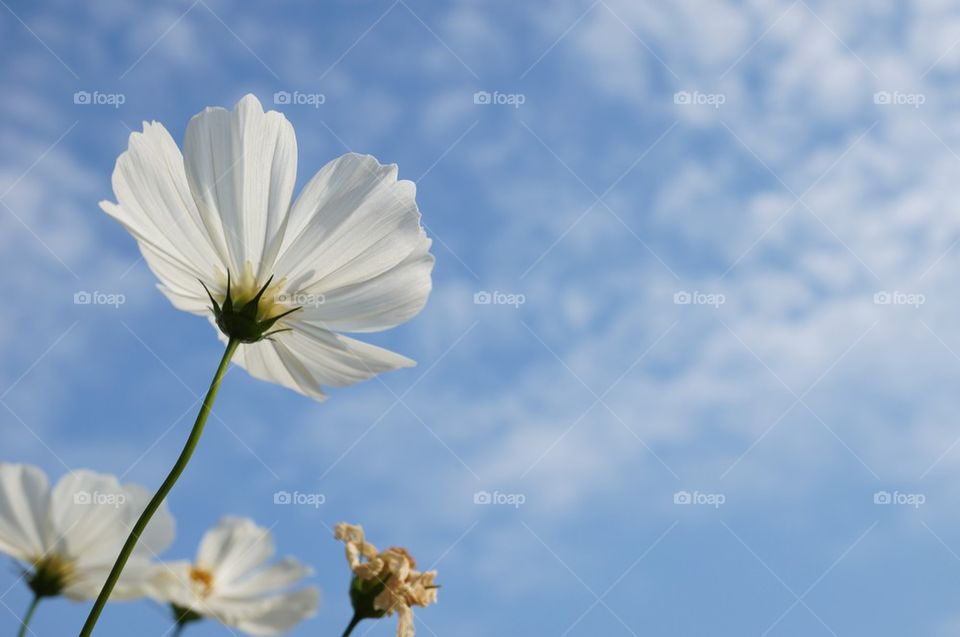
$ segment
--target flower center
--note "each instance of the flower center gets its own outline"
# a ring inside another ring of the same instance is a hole
[[[301,307],[285,304],[285,296],[277,293],[284,283],[282,280],[274,285],[272,275],[263,285],[258,285],[248,267],[238,283],[231,282],[231,272],[227,272],[226,291],[220,303],[201,280],[211,302],[211,310],[220,329],[229,339],[243,343],[254,343],[286,329],[282,328],[272,330],[275,324],[284,317],[300,309]]]
[[[213,574],[208,570],[193,565],[190,570],[189,576],[191,583],[198,594],[201,598],[205,598],[209,597],[213,590]]]
[[[257,307],[257,318],[264,319],[280,314],[290,309],[289,305],[283,305],[277,298],[282,297],[281,290],[285,284],[286,278],[273,283],[273,276],[266,281],[258,282],[253,273],[251,264],[247,263],[241,276],[231,284],[228,277],[227,285],[231,288],[230,292],[235,306],[241,306],[259,296]]]
[[[65,585],[74,574],[74,566],[72,561],[68,561],[57,555],[48,555],[37,558],[32,561],[34,568],[33,572],[28,581],[30,587],[37,596],[44,597],[59,595]]]

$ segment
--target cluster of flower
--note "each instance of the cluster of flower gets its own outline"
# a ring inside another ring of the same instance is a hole
[[[171,606],[179,624],[209,616],[231,627],[259,635],[284,633],[316,610],[319,591],[311,587],[289,592],[283,590],[301,580],[311,572],[295,560],[286,559],[262,568],[275,552],[270,532],[246,518],[225,518],[203,536],[194,561],[159,563],[152,558],[173,543],[175,521],[164,505],[145,530],[113,593],[112,601],[147,597]],[[50,490],[46,475],[37,467],[18,464],[0,464],[0,549],[23,564],[23,578],[38,598],[64,596],[77,602],[96,598],[133,522],[139,517],[149,498],[148,491],[137,485],[119,483],[116,477],[82,470],[67,474]],[[116,506],[107,501],[76,497],[88,493],[122,494],[122,505]]]
[[[265,566],[275,551],[270,531],[245,518],[227,517],[203,536],[193,561],[156,562],[153,558],[173,542],[175,523],[164,505],[143,534],[110,599],[127,600],[146,597],[170,606],[178,627],[207,617],[254,635],[279,635],[315,613],[318,603],[318,591],[314,586],[291,590],[313,571],[289,557]],[[30,465],[0,463],[0,550],[23,564],[22,575],[37,599],[60,596],[76,601],[93,600],[98,594],[130,527],[148,502],[147,491],[136,484],[122,484],[113,476],[81,470],[67,474],[50,490],[46,474]],[[355,577],[351,589],[356,621],[399,614],[398,636],[413,636],[412,606],[424,607],[437,601],[436,571],[417,572],[413,557],[404,549],[394,547],[381,552],[365,541],[362,527],[343,523],[336,525],[335,538],[346,542],[348,563]],[[90,493],[117,494],[122,505],[77,495]],[[364,590],[370,599],[361,598]]]
[[[134,485],[121,485],[115,477],[84,471],[69,473],[50,491],[45,474],[35,467],[0,463],[0,550],[19,560],[35,600],[20,625],[23,636],[40,599],[62,595],[75,600],[95,600],[80,636],[90,637],[107,600],[149,597],[172,607],[178,634],[190,623],[208,617],[256,636],[284,633],[316,611],[318,594],[314,587],[289,590],[311,572],[292,558],[263,567],[274,551],[270,533],[249,519],[226,518],[202,538],[195,560],[160,564],[151,559],[172,543],[174,524],[163,502],[195,451],[219,386],[231,361],[255,376],[321,401],[326,386],[342,387],[415,362],[396,353],[344,336],[341,332],[374,332],[397,326],[419,313],[429,296],[434,259],[420,219],[413,182],[398,180],[396,165],[382,165],[371,156],[348,153],[325,165],[293,200],[298,148],[291,123],[279,112],[265,112],[256,97],[247,94],[232,111],[209,107],[189,121],[183,154],[163,125],[153,121],[130,135],[128,148],[117,160],[112,182],[117,203],[105,201],[100,206],[132,234],[163,292],[176,308],[206,317],[217,327],[227,346],[183,451],[156,495]],[[412,608],[436,601],[435,572],[417,573],[413,558],[403,549],[374,550],[358,526],[338,525],[336,535],[345,542],[354,576],[350,594],[355,613],[346,635],[363,619],[398,614],[400,637],[413,635]]]

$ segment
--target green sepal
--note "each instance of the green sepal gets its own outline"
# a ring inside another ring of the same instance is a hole
[[[251,300],[244,302],[242,306],[236,307],[232,296],[231,283],[231,275],[228,269],[227,274],[227,287],[225,297],[222,304],[218,304],[207,286],[201,281],[203,287],[212,303],[211,309],[217,325],[221,332],[229,338],[242,343],[255,343],[287,329],[270,330],[280,319],[302,308],[297,307],[272,317],[259,319],[259,305],[263,295],[269,287],[273,279],[272,275]]]
[[[374,605],[375,600],[385,588],[385,580],[364,580],[356,576],[351,580],[350,591],[350,597],[355,616],[361,619],[378,619],[383,617],[386,613],[382,610],[376,609]]]
[[[202,620],[203,616],[192,610],[172,603],[170,606],[171,607],[176,624],[180,626],[196,621]]]
[[[65,585],[65,581],[66,574],[60,570],[44,562],[40,562],[35,567],[33,572],[25,571],[24,573],[25,579],[30,589],[39,598],[59,596]]]

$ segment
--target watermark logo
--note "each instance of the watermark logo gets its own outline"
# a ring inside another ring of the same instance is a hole
[[[276,296],[276,302],[285,305],[297,307],[307,307],[305,306],[316,307],[326,303],[325,295],[317,293],[283,293]]]
[[[698,91],[687,91],[686,90],[676,92],[673,97],[674,104],[679,105],[704,105],[719,109],[726,101],[726,96],[722,93],[706,93]]]
[[[898,91],[879,91],[873,94],[873,103],[877,105],[910,106],[918,110],[926,101],[926,94],[918,93],[910,93]]]
[[[876,305],[906,305],[918,308],[925,303],[925,295],[917,293],[909,293],[895,290],[891,291],[882,290],[875,293],[873,298]]]
[[[875,505],[888,505],[911,506],[918,510],[926,501],[926,494],[916,493],[902,493],[898,491],[889,492],[884,490],[873,493],[873,501]]]
[[[308,93],[297,91],[290,92],[286,91],[276,91],[273,96],[274,105],[304,105],[319,108],[326,100],[325,95],[321,93]]]
[[[726,500],[726,496],[721,493],[708,493],[697,491],[690,491],[682,490],[673,493],[673,501],[675,505],[687,505],[712,506],[717,509],[724,504]]]
[[[726,299],[725,295],[718,293],[708,293],[694,290],[694,291],[681,290],[674,293],[673,298],[674,305],[707,305],[716,308],[726,303]]]
[[[85,291],[79,291],[73,294],[73,301],[75,305],[107,305],[117,308],[125,303],[125,295],[120,293],[107,293],[96,291],[91,292]]]
[[[284,490],[273,493],[273,501],[275,505],[284,505],[311,506],[317,509],[324,504],[326,500],[325,495],[320,493],[304,493],[297,491],[291,492]]]
[[[502,93],[498,91],[491,92],[487,91],[478,91],[473,94],[473,101],[475,105],[503,105],[512,106],[517,109],[526,102],[526,96],[522,93]]]
[[[521,493],[504,493],[496,490],[492,492],[481,490],[473,494],[473,501],[475,505],[501,505],[512,506],[517,509],[526,502],[526,496]]]
[[[495,290],[491,291],[480,290],[473,295],[473,301],[475,305],[506,305],[518,308],[526,302],[525,294],[516,293],[507,293]]]
[[[118,508],[126,503],[126,495],[123,493],[105,493],[97,491],[91,492],[83,490],[74,493],[73,498],[74,504],[84,506],[110,506]]]
[[[77,105],[111,106],[117,109],[126,102],[126,96],[122,93],[105,93],[98,91],[88,91],[83,90],[73,93],[73,103]]]

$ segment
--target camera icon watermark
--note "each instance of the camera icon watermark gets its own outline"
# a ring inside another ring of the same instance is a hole
[[[874,104],[885,106],[889,105],[896,106],[910,106],[918,110],[926,101],[926,94],[918,93],[910,93],[898,91],[885,91],[874,92],[873,99]]]
[[[476,305],[505,305],[512,306],[516,309],[527,301],[524,294],[518,293],[508,293],[495,290],[491,291],[481,290],[473,294],[473,303]]]
[[[698,91],[688,91],[685,90],[674,93],[672,102],[676,105],[688,106],[689,105],[699,106],[703,105],[712,107],[718,110],[726,101],[726,96],[722,93],[706,93]]]
[[[711,506],[717,509],[726,502],[726,498],[725,494],[719,493],[708,493],[697,491],[680,490],[673,494],[673,501],[675,505],[688,505]]]
[[[919,493],[902,493],[898,491],[888,492],[890,491],[881,490],[873,494],[873,501],[875,505],[885,505],[910,506],[918,510],[926,502],[926,498],[925,494]]]
[[[75,505],[86,506],[111,506],[114,508],[118,508],[124,505],[127,500],[126,494],[122,493],[99,492],[99,491],[90,492],[85,490],[81,490],[73,494],[73,501]]]
[[[284,490],[273,493],[273,501],[275,505],[283,505],[310,506],[317,509],[326,502],[326,498],[324,494],[318,493],[304,493],[297,491],[292,492]]]
[[[874,304],[879,305],[906,305],[918,308],[925,303],[926,299],[925,295],[918,293],[909,293],[895,290],[891,291],[882,290],[875,293],[873,297]]]
[[[317,109],[327,101],[324,93],[309,93],[298,91],[288,92],[290,91],[276,91],[273,96],[273,101],[275,105],[302,105],[311,106]]]
[[[112,306],[118,308],[126,302],[125,294],[119,293],[108,293],[96,291],[91,292],[82,290],[74,293],[73,298],[74,305],[103,305]]]
[[[73,103],[77,105],[110,106],[118,109],[121,106],[126,102],[126,96],[122,93],[105,93],[98,91],[90,91],[83,90],[73,93]]]
[[[518,510],[526,501],[526,494],[518,493],[504,493],[496,490],[492,492],[484,490],[473,493],[473,503],[476,505],[501,505],[512,506]]]
[[[707,305],[716,308],[726,303],[726,296],[719,293],[708,293],[695,290],[694,291],[678,290],[673,295],[673,302],[677,305]]]
[[[502,93],[498,91],[491,92],[487,91],[478,91],[473,94],[473,103],[476,105],[501,105],[512,106],[517,109],[526,102],[526,96],[522,93]]]

